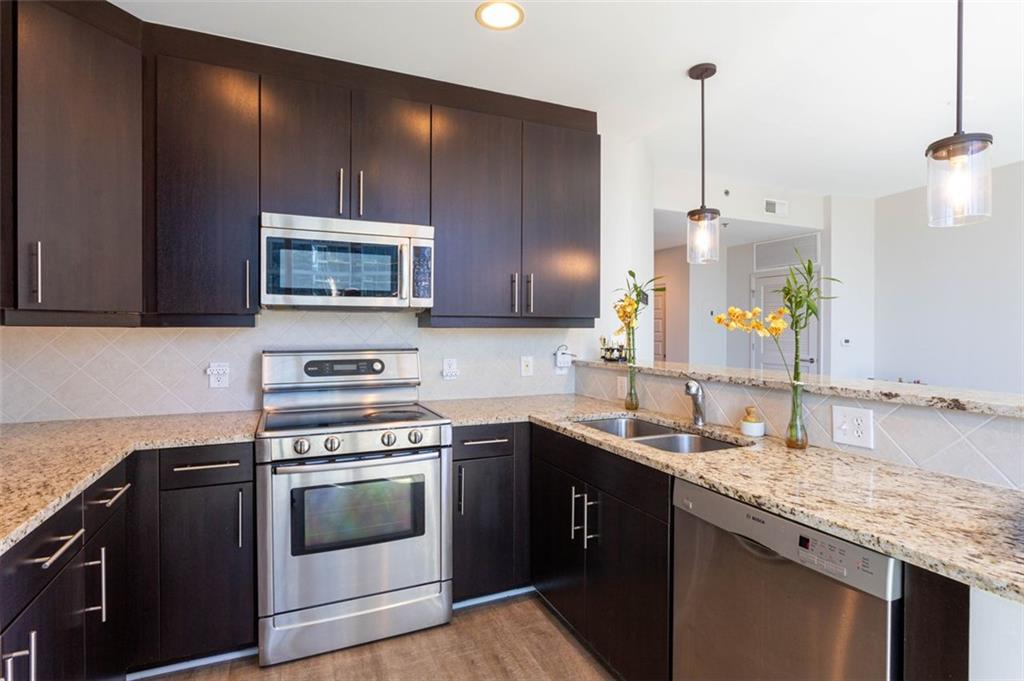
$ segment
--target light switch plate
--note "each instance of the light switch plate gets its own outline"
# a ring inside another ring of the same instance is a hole
[[[208,376],[210,388],[229,388],[229,377],[230,367],[229,363],[214,362],[210,362],[205,372]]]
[[[832,405],[832,419],[833,441],[840,444],[846,444],[870,449],[874,449],[874,434],[873,411],[869,409]]]
[[[520,361],[520,374],[524,377],[532,376],[534,371],[534,360],[533,356],[521,356]]]
[[[451,358],[445,358],[443,361],[442,374],[443,380],[455,380],[459,375],[457,359]]]

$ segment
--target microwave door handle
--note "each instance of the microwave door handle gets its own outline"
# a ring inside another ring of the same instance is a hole
[[[315,464],[296,464],[276,465],[273,469],[273,475],[297,474],[326,472],[366,468],[375,466],[412,463],[439,459],[440,454],[437,450],[428,453],[404,456],[390,457]]]
[[[408,248],[407,244],[403,243],[399,245],[399,258],[400,262],[399,271],[399,298],[404,301],[408,299],[408,287],[410,264],[408,254]]]

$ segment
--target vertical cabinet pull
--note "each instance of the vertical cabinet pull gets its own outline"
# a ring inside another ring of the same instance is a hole
[[[527,274],[527,313],[534,313],[534,273]]]
[[[338,211],[340,215],[344,215],[344,168],[339,168],[339,204]]]
[[[243,492],[241,488],[239,488],[237,493],[238,503],[238,515],[237,522],[238,526],[237,543],[238,548],[243,548]]]
[[[361,217],[364,213],[364,171],[360,170],[358,173],[358,215]]]
[[[100,612],[102,624],[107,622],[107,579],[106,556],[106,546],[100,547],[100,559],[97,561],[89,561],[84,563],[85,567],[98,566],[100,569],[100,584],[101,590],[100,605],[96,606],[86,607],[83,612]]]
[[[576,493],[576,488],[572,485],[571,490],[570,505],[571,503],[570,526],[570,539],[574,540],[576,531],[584,528],[584,527],[576,525],[576,499],[586,496],[585,495]]]
[[[250,260],[246,258],[245,263],[245,307],[247,310],[251,308],[251,271]]]
[[[458,498],[458,512],[460,516],[464,515],[465,505],[465,468],[461,464],[458,468],[458,483],[459,487]]]
[[[512,312],[519,314],[519,273],[515,271],[512,275],[511,289],[512,287]]]
[[[599,533],[589,534],[589,507],[597,505],[598,501],[590,501],[587,494],[583,494],[584,504],[584,508],[583,512],[584,516],[583,521],[583,546],[584,550],[587,550],[589,540],[597,538]]]
[[[29,681],[37,681],[37,630],[31,630],[29,636],[29,647],[25,649],[8,654],[2,656],[4,667],[4,674],[3,681],[15,681],[14,668],[15,660],[22,657],[28,657],[29,669]]]
[[[37,240],[36,245],[36,300],[37,304],[42,304],[42,242]]]

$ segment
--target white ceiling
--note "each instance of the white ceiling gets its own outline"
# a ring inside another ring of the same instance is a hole
[[[700,61],[716,61],[720,72],[707,83],[708,169],[729,177],[824,194],[883,195],[925,184],[924,148],[933,140],[954,132],[955,4],[953,0],[886,2],[760,2],[522,1],[527,16],[521,28],[507,32],[486,31],[473,21],[475,2],[441,1],[318,2],[245,0],[194,2],[115,0],[116,4],[149,21],[179,26],[469,85],[596,110],[602,132],[646,139],[656,163],[670,167],[698,167],[698,85],[684,77],[685,68]],[[965,16],[966,128],[993,133],[995,165],[1024,159],[1024,2],[967,0]]]
[[[720,246],[723,249],[738,245],[770,240],[820,231],[814,228],[736,219],[725,216],[721,217]],[[661,209],[654,209],[654,251],[686,245],[686,212]]]

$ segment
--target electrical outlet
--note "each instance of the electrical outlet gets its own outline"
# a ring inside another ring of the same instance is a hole
[[[621,399],[625,399],[627,391],[627,377],[617,377],[616,391],[617,397]]]
[[[443,361],[442,374],[443,380],[455,380],[459,375],[457,359],[451,358],[445,358]]]
[[[847,444],[870,449],[874,449],[874,434],[873,411],[868,409],[848,407],[833,405],[832,412],[833,442]]]
[[[521,356],[520,361],[520,373],[522,377],[532,376],[534,372],[534,360],[533,356]]]
[[[229,376],[230,368],[229,363],[214,362],[210,362],[205,372],[208,376],[210,388],[229,388]]]

